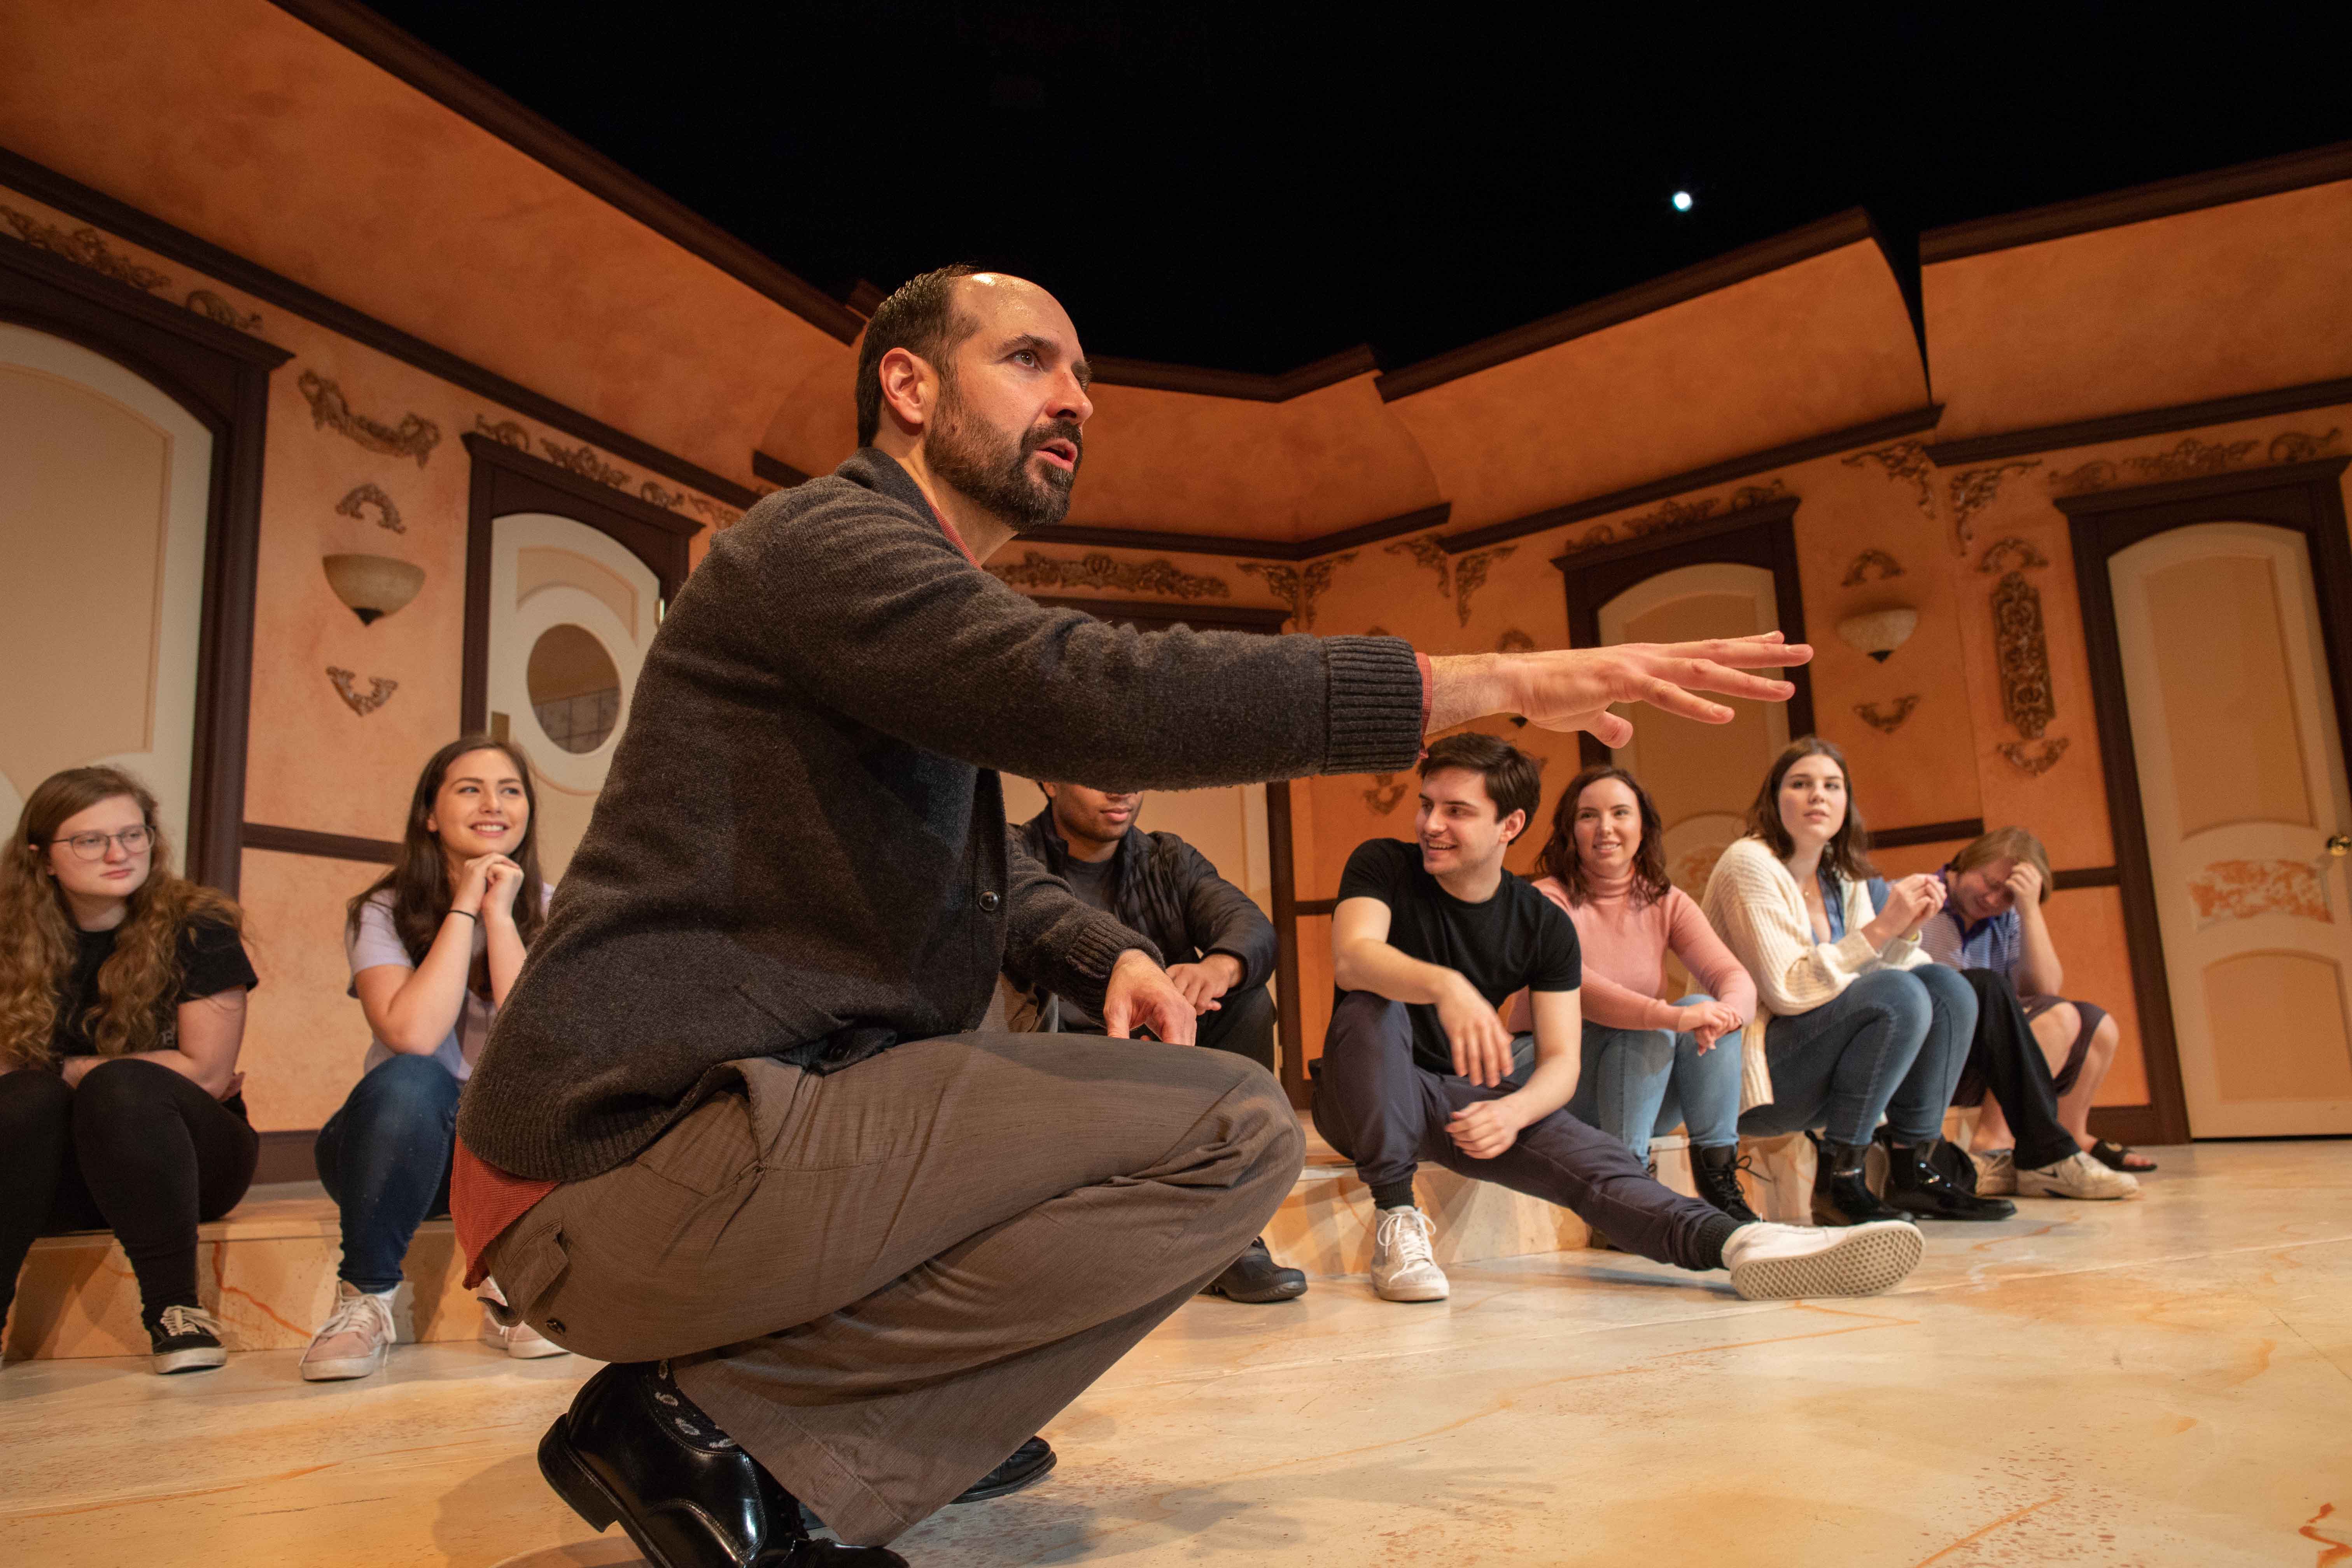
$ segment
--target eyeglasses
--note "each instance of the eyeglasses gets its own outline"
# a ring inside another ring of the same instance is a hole
[[[152,843],[153,834],[150,828],[143,825],[123,830],[117,834],[91,833],[78,834],[61,842],[68,844],[78,859],[97,861],[104,857],[110,843],[119,843],[126,854],[136,855],[147,850]]]

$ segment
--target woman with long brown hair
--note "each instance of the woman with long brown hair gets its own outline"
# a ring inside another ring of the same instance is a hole
[[[1760,1005],[1745,1036],[1742,1133],[1760,1136],[1819,1129],[1820,1152],[1813,1201],[1817,1221],[1838,1225],[1905,1216],[1988,1221],[2011,1216],[2015,1205],[1965,1191],[1946,1178],[1937,1163],[1944,1112],[1969,1051],[1978,1016],[1976,995],[1955,972],[1934,964],[1919,946],[1919,929],[1943,905],[1943,885],[1933,876],[1910,876],[1889,884],[1868,861],[1868,833],[1853,800],[1845,755],[1832,742],[1808,735],[1787,746],[1770,767],[1749,811],[1748,832],[1718,858],[1701,903],[1706,916],[1757,984]],[[1883,1115],[1889,1128],[1889,1170],[1884,1203],[1864,1181],[1864,1154]]]
[[[137,1278],[155,1371],[168,1374],[220,1366],[226,1359],[219,1323],[198,1300],[196,1226],[231,1210],[249,1186],[259,1149],[241,1097],[236,1062],[254,972],[241,942],[242,914],[230,900],[174,875],[152,795],[127,773],[87,766],[54,774],[31,792],[0,865],[0,1317],[5,1315],[32,1239],[47,1231],[111,1228]]]
[[[1663,822],[1646,790],[1624,769],[1600,765],[1571,779],[1556,805],[1550,834],[1537,860],[1535,887],[1570,916],[1583,956],[1581,1068],[1570,1114],[1624,1142],[1637,1157],[1646,1159],[1652,1138],[1681,1123],[1687,1129],[1697,1194],[1735,1219],[1754,1222],[1737,1174],[1740,1080],[1738,1032],[1756,1007],[1756,987],[1687,894],[1674,887],[1665,874]],[[1671,952],[1704,989],[1673,1003],[1663,1002],[1664,960]]]
[[[373,1036],[359,1083],[319,1133],[315,1153],[320,1178],[339,1206],[343,1244],[335,1310],[317,1331],[299,1367],[305,1381],[331,1381],[366,1376],[382,1367],[392,1345],[413,1339],[403,1260],[419,1224],[448,1209],[457,1107],[496,1014],[521,968],[526,948],[543,922],[547,890],[541,876],[534,829],[536,796],[527,759],[509,742],[471,735],[446,744],[426,763],[413,791],[399,862],[347,906],[345,938],[352,984]],[[559,1355],[561,1349],[524,1325],[504,1323],[487,1296],[482,1338],[517,1356]]]

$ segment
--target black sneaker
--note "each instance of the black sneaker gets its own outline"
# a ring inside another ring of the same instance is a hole
[[[1748,1204],[1738,1176],[1743,1168],[1753,1173],[1748,1162],[1739,1157],[1738,1146],[1695,1147],[1690,1150],[1692,1175],[1698,1197],[1743,1225],[1760,1223],[1760,1218]]]
[[[176,1304],[164,1307],[147,1325],[151,1339],[151,1360],[157,1374],[171,1374],[217,1368],[226,1363],[226,1350],[221,1337],[222,1324],[200,1307]]]
[[[1222,1296],[1241,1303],[1266,1303],[1292,1300],[1307,1292],[1307,1279],[1302,1270],[1280,1266],[1274,1261],[1262,1237],[1254,1240],[1244,1253],[1202,1289],[1203,1294]]]

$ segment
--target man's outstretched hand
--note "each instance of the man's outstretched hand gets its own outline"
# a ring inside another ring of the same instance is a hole
[[[1625,644],[1601,648],[1433,658],[1430,729],[1433,733],[1493,712],[1517,713],[1542,729],[1589,731],[1612,748],[1625,743],[1633,732],[1630,721],[1608,710],[1618,704],[1642,703],[1703,722],[1727,723],[1734,710],[1695,694],[1700,692],[1765,701],[1785,701],[1795,690],[1790,682],[1751,672],[1803,665],[1813,656],[1810,646],[1787,644],[1780,633],[1677,644]]]
[[[1197,1014],[1189,998],[1141,949],[1129,949],[1119,954],[1108,983],[1102,1015],[1107,1035],[1114,1038],[1129,1038],[1137,1028],[1147,1029],[1162,1042],[1182,1045],[1195,1044]]]

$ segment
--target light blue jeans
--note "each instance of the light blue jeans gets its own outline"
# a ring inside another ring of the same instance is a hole
[[[1582,1026],[1580,1071],[1578,1090],[1566,1108],[1572,1116],[1622,1142],[1637,1158],[1646,1159],[1652,1139],[1684,1124],[1693,1147],[1727,1147],[1737,1143],[1742,1046],[1736,1031],[1701,1053],[1695,1033],[1618,1028],[1586,1021]],[[1713,999],[1702,994],[1683,997],[1675,1004],[1679,1008]]]
[[[1881,969],[1860,975],[1834,1000],[1804,1014],[1771,1019],[1766,1033],[1767,1058],[1776,1095],[1773,1102],[1750,1108],[1738,1121],[1741,1132],[1761,1137],[1818,1128],[1828,1140],[1853,1146],[1867,1143],[1883,1114],[1899,1142],[1927,1145],[1941,1136],[1942,1120],[1968,1057],[1979,1010],[1974,990],[1960,972],[1935,963],[1912,970]]]

